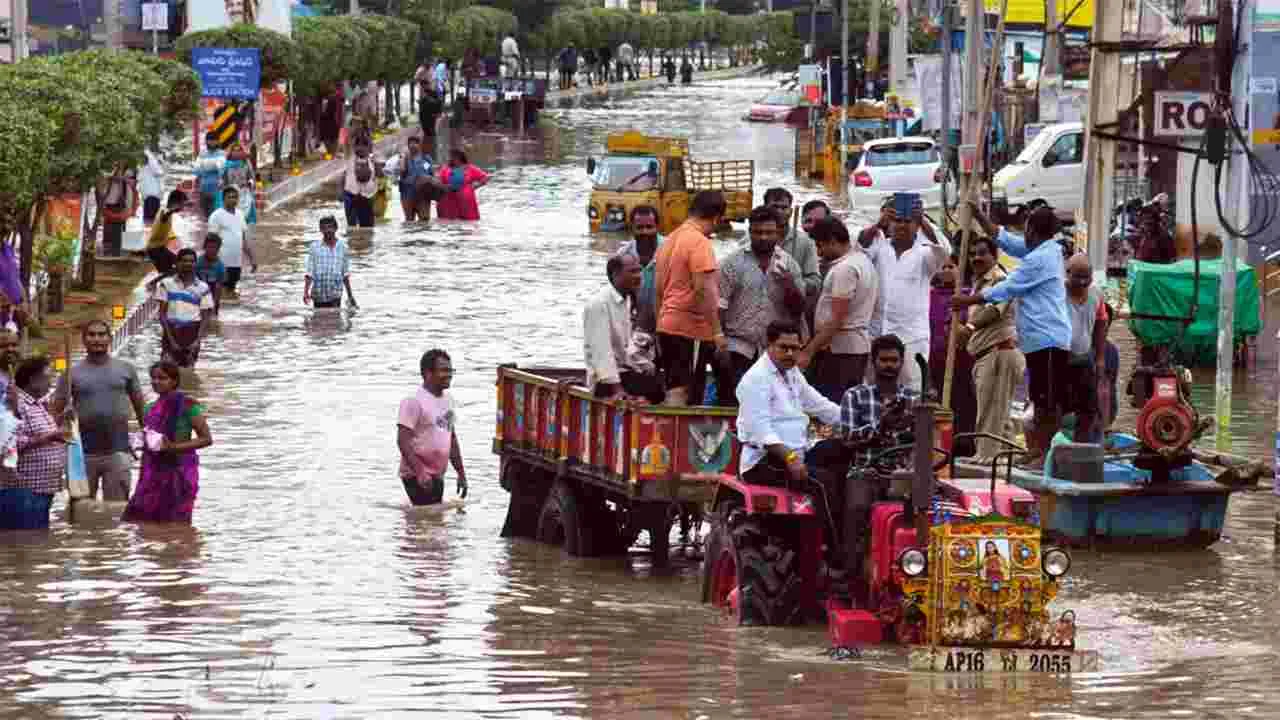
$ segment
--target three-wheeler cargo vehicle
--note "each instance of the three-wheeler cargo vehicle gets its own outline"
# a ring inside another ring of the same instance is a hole
[[[719,190],[724,194],[727,204],[726,221],[744,221],[751,212],[753,200],[754,161],[749,160],[695,161],[691,156],[688,139],[651,136],[634,131],[610,134],[606,139],[605,156],[588,159],[587,172],[593,183],[587,210],[591,232],[626,230],[632,208],[646,204],[659,210],[661,233],[671,232],[686,220],[694,193],[705,190]]]

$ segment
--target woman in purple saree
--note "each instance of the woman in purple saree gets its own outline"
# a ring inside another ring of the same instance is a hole
[[[199,484],[199,465],[196,450],[210,446],[212,442],[203,407],[178,390],[181,372],[176,364],[163,361],[154,364],[150,371],[152,387],[159,397],[145,409],[144,445],[140,479],[122,517],[124,521],[190,523]]]

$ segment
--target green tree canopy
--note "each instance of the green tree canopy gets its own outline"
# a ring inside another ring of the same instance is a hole
[[[501,41],[506,35],[515,33],[517,24],[515,16],[508,12],[491,7],[473,6],[456,11],[447,18],[445,32],[439,43],[439,50],[450,58],[462,58],[468,49],[475,49],[484,57],[498,54]]]
[[[143,150],[193,116],[198,107],[199,79],[189,67],[134,52],[85,51],[44,58],[33,58],[0,68],[0,160],[8,170],[0,178],[0,238],[18,231],[22,238],[23,280],[31,274],[31,214],[49,194],[89,191],[102,177],[116,170],[138,166],[143,160]]]

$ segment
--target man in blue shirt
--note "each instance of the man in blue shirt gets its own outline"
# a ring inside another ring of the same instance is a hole
[[[194,168],[201,200],[201,208],[206,219],[221,206],[219,195],[222,189],[227,159],[227,155],[218,144],[217,135],[209,132],[206,136],[206,145],[204,151],[199,155]]]
[[[196,276],[209,286],[214,298],[215,314],[220,311],[220,302],[222,289],[226,281],[226,267],[219,258],[222,244],[221,238],[216,233],[209,233],[206,237],[204,245],[204,253],[196,261]]]
[[[304,283],[304,304],[313,304],[314,309],[341,308],[344,287],[352,309],[358,307],[351,288],[350,275],[350,258],[347,245],[337,238],[338,223],[332,215],[327,215],[318,222],[323,237],[312,242],[306,259]]]
[[[1024,239],[995,226],[976,206],[971,204],[972,215],[989,237],[994,237],[1002,250],[1023,261],[1006,279],[976,295],[958,296],[951,301],[959,307],[988,303],[1000,303],[1015,299],[1019,301],[1016,323],[1020,345],[1025,356],[1029,377],[1030,398],[1034,406],[1033,429],[1028,435],[1029,462],[1033,467],[1042,463],[1044,455],[1061,422],[1061,409],[1066,404],[1068,385],[1063,381],[1070,376],[1070,355],[1072,325],[1067,306],[1062,249],[1053,240],[1058,230],[1058,220],[1052,208],[1042,207],[1032,211],[1027,220]]]

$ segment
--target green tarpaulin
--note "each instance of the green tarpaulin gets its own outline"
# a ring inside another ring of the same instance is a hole
[[[1160,345],[1171,344],[1179,361],[1188,364],[1212,364],[1216,358],[1220,275],[1223,265],[1221,260],[1205,260],[1200,263],[1200,280],[1197,312],[1194,320],[1184,334],[1181,322],[1140,319],[1130,319],[1130,327],[1136,338],[1145,345]],[[1132,313],[1185,317],[1190,306],[1194,285],[1194,261],[1189,259],[1170,264],[1131,262],[1128,269],[1129,305]],[[1234,336],[1237,343],[1261,332],[1260,298],[1258,282],[1253,267],[1238,262]]]

